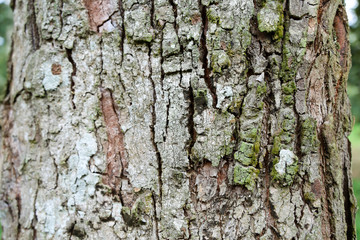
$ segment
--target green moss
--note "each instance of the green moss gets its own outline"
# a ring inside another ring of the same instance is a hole
[[[294,134],[290,132],[282,130],[279,136],[280,136],[280,139],[282,143],[287,144],[291,143],[292,142],[294,138]]]
[[[222,50],[217,50],[219,51],[214,51],[211,57],[211,66],[214,73],[222,73],[222,70],[227,68],[231,66],[231,61],[229,57],[226,53],[226,52]]]
[[[283,38],[284,28],[283,24],[284,22],[284,17],[283,4],[279,1],[274,1],[270,0],[272,1],[266,1],[265,3],[257,15],[258,27],[261,32],[274,32],[273,39],[276,40],[281,39]]]
[[[231,154],[233,151],[233,147],[228,145],[223,145],[225,146],[222,146],[221,152],[221,156],[218,157],[222,158],[224,156]]]
[[[258,155],[260,151],[260,142],[259,137],[256,136],[255,142],[253,143],[242,142],[240,146],[240,149],[234,153],[234,159],[246,166],[253,165],[251,166],[255,166],[257,165],[257,161]]]
[[[226,48],[226,52],[228,56],[233,57],[234,57],[235,53],[232,49],[231,43],[228,43],[227,47]]]
[[[254,155],[257,155],[260,151],[260,141],[258,141],[254,143],[253,147]]]
[[[247,166],[251,165],[253,160],[251,160],[253,159],[245,156],[244,155],[242,152],[238,151],[237,150],[234,154],[234,159],[246,166]]]
[[[314,151],[317,151],[318,148],[320,143],[317,136],[316,124],[317,124],[316,120],[312,118],[308,118],[301,122],[301,138],[302,152],[307,153]]]
[[[258,130],[257,128],[253,128],[248,130],[247,130],[243,132],[241,132],[241,139],[245,140],[247,142],[255,142],[258,136]]]
[[[310,192],[305,192],[304,197],[305,201],[311,203],[315,201],[316,199],[316,197],[314,193]]]
[[[121,214],[126,224],[129,226],[135,227],[146,224],[142,217],[142,214],[145,214],[146,210],[146,204],[142,201],[140,201],[144,199],[141,199],[136,202],[131,210],[129,207],[123,206],[121,210]]]
[[[292,95],[296,90],[296,85],[294,81],[289,81],[291,82],[284,83],[282,86],[282,90],[284,94],[288,95]]]
[[[292,95],[284,95],[282,98],[282,99],[284,103],[284,104],[289,105],[293,105],[294,103],[294,99]]]
[[[233,180],[236,185],[241,185],[245,186],[248,190],[252,191],[254,188],[255,187],[257,178],[258,178],[259,170],[253,167],[244,167],[240,165],[236,165],[234,168],[234,176]]]
[[[275,136],[274,139],[274,141],[272,150],[272,154],[275,155],[279,155],[280,150],[281,146],[281,141],[279,136]]]
[[[208,21],[215,24],[219,24],[220,22],[220,17],[214,14],[213,11],[212,12],[209,8],[207,11],[207,15]]]
[[[282,122],[282,127],[284,131],[288,131],[293,132],[295,129],[295,120],[293,119],[284,119]]]
[[[257,86],[256,94],[257,96],[261,96],[265,94],[267,92],[267,88],[266,83],[262,84],[261,84]]]
[[[283,5],[278,3],[277,10],[279,13],[280,14],[279,23],[273,37],[274,40],[278,40],[283,38],[284,34],[284,14]]]
[[[293,158],[293,163],[290,165],[286,165],[286,169],[284,174],[282,174],[278,173],[275,167],[279,162],[279,157],[275,157],[273,161],[273,165],[272,170],[270,174],[271,174],[273,180],[278,182],[282,184],[283,186],[287,186],[292,185],[293,182],[296,175],[298,171],[298,161],[297,156],[294,160]]]

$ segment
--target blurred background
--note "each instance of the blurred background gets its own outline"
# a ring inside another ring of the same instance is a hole
[[[357,0],[345,0],[350,26],[350,37],[352,56],[352,66],[348,81],[348,94],[350,98],[352,106],[352,111],[355,121],[352,133],[349,138],[352,144],[352,153],[353,161],[352,166],[354,191],[358,202],[358,209],[360,205],[360,7]],[[8,55],[10,50],[11,40],[11,31],[13,23],[11,10],[9,6],[9,0],[0,0],[0,101],[2,101],[6,93],[7,75],[7,67]],[[358,211],[356,218],[356,227],[358,239],[360,239],[360,211]],[[0,229],[0,240],[1,238],[1,227]]]
[[[351,142],[352,146],[352,168],[353,180],[354,192],[357,199],[358,205],[358,210],[356,216],[356,224],[357,238],[360,239],[360,213],[359,209],[360,205],[360,7],[357,0],[346,0],[346,6],[349,20],[350,28],[350,38],[352,57],[352,66],[349,77],[348,82],[348,87],[347,91],[352,105],[352,113],[355,119],[355,123],[351,134],[349,138]]]

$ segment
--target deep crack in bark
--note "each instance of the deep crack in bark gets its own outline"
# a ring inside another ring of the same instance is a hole
[[[33,50],[34,51],[38,50],[40,47],[40,37],[38,28],[36,20],[36,16],[35,1],[37,0],[29,0],[28,5],[28,11],[29,13],[26,25],[26,29],[28,29],[29,27],[31,37],[31,41]]]
[[[199,7],[201,15],[202,22],[203,28],[200,41],[200,58],[204,72],[204,80],[211,94],[213,100],[212,105],[214,109],[216,109],[217,103],[217,98],[216,89],[214,85],[213,78],[211,78],[211,70],[209,67],[208,59],[207,38],[208,23],[207,10],[206,6],[201,3],[201,0],[198,0]]]
[[[72,66],[72,71],[70,79],[70,90],[71,102],[73,109],[76,109],[76,106],[74,102],[75,92],[75,86],[74,77],[76,76],[77,72],[77,68],[76,63],[73,58],[72,55],[72,49],[66,49],[66,54],[68,59]]]

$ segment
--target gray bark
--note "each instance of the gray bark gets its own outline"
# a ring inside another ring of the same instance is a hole
[[[352,121],[345,87],[350,64],[347,17],[341,0],[265,0],[261,1],[243,0],[100,0],[69,1],[65,0],[14,0],[12,4],[15,19],[8,94],[3,106],[1,160],[1,198],[3,239],[291,239],[355,239],[354,220],[356,206],[352,191],[349,135]]]

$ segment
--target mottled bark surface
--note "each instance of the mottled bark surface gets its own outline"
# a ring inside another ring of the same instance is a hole
[[[355,239],[354,222],[355,207],[350,174],[350,144],[347,137],[351,129],[351,117],[346,85],[350,62],[347,19],[341,0],[185,0],[87,0],[79,1],[57,0],[13,0],[15,24],[10,65],[9,94],[3,105],[1,162],[2,166],[1,200],[3,235],[5,239],[290,239]]]

